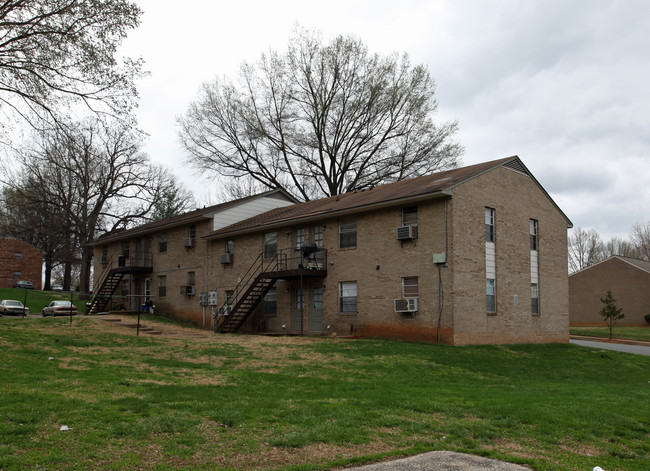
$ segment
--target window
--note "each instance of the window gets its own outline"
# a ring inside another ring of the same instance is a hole
[[[122,244],[122,254],[123,256],[128,258],[130,254],[130,242],[128,241],[123,241]]]
[[[538,251],[538,221],[534,219],[530,219],[530,250]]]
[[[496,293],[495,280],[487,278],[486,281],[486,308],[488,313],[496,313]]]
[[[357,245],[357,223],[355,217],[349,217],[340,219],[339,224],[339,248],[355,248]]]
[[[402,297],[407,298],[418,297],[418,276],[413,276],[409,277],[402,277]]]
[[[226,243],[225,249],[226,253],[230,254],[234,254],[234,241],[232,240],[227,240]]]
[[[22,259],[22,252],[15,252],[14,254],[14,258],[17,259]]]
[[[343,282],[339,283],[339,309],[341,313],[357,313],[357,281],[351,282]]]
[[[163,276],[158,276],[158,297],[166,297],[166,275],[161,275]]]
[[[234,301],[234,291],[232,290],[227,290],[225,291],[226,301],[226,305],[228,306],[232,306]]]
[[[121,296],[123,297],[127,297],[129,294],[129,280],[123,280],[121,283]]]
[[[270,317],[277,317],[277,287],[272,287],[263,298],[263,311],[265,316]]]
[[[322,248],[323,246],[323,226],[321,225],[314,225],[310,227],[310,240],[311,242],[316,244],[317,247]]]
[[[270,232],[264,234],[264,258],[274,258],[277,254],[277,232]]]
[[[402,226],[417,226],[418,222],[417,211],[417,205],[412,207],[402,208]]]
[[[539,314],[539,288],[537,283],[531,283],[531,313],[534,314]]]
[[[158,240],[159,249],[159,253],[166,253],[167,251],[167,233],[165,232],[161,234],[160,233]]]
[[[195,272],[188,272],[187,281],[187,286],[195,286]]]
[[[491,208],[485,207],[485,226],[486,242],[495,242],[495,210]]]
[[[15,277],[13,278],[20,279],[21,277],[21,271],[14,271],[13,276]]]
[[[196,226],[197,225],[193,224],[189,226],[188,232],[188,236],[193,239],[196,237]]]

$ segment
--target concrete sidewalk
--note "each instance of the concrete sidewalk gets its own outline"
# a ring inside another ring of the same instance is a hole
[[[486,458],[466,454],[447,451],[435,451],[388,462],[384,462],[353,468],[346,468],[346,470],[373,471],[482,471],[488,470],[497,471],[530,471],[529,468],[514,464]]]

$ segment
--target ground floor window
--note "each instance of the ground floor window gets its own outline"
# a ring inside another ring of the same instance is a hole
[[[402,294],[404,298],[414,298],[418,297],[418,276],[412,276],[410,277],[402,277]]]
[[[166,275],[161,275],[163,276],[158,276],[158,297],[166,297]]]
[[[351,281],[349,282],[343,282],[339,283],[339,309],[341,313],[357,313],[357,281]]]
[[[496,313],[496,291],[495,280],[487,278],[486,281],[486,308],[488,313]]]
[[[535,314],[539,314],[539,288],[537,283],[531,283],[531,313]]]
[[[272,287],[263,298],[263,311],[265,316],[270,317],[277,317],[277,287]]]

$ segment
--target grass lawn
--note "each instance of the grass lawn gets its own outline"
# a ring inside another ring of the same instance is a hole
[[[48,291],[33,290],[29,290],[13,288],[0,288],[0,300],[7,299],[18,300],[29,308],[30,314],[40,314],[43,308],[49,304],[52,300],[71,300],[71,293],[64,293]],[[78,295],[75,293],[72,297],[73,302],[77,307],[80,314],[85,313],[85,300],[79,300]]]
[[[644,327],[638,327],[616,326],[613,327],[613,338],[618,339],[636,340],[650,342],[650,326]],[[605,338],[609,339],[609,327],[605,326],[599,326],[597,327],[571,327],[570,330],[571,335],[578,335]]]
[[[0,318],[0,379],[0,469],[5,471],[31,469],[68,470],[127,469],[184,470],[323,469],[434,450],[460,451],[519,463],[536,470],[589,470],[598,465],[607,471],[650,469],[650,357],[584,348],[568,344],[452,347],[374,339],[360,340],[222,335],[145,319],[145,324],[163,330],[162,336],[135,336],[135,331],[91,317],[76,316],[71,327],[65,318]],[[59,431],[63,424],[72,430]]]

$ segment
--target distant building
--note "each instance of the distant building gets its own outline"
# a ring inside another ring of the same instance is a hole
[[[567,228],[571,223],[517,156],[511,157],[295,205],[282,194],[271,193],[210,208],[168,221],[102,237],[95,245],[95,286],[106,287],[102,300],[122,301],[151,299],[159,311],[225,332],[388,337],[435,342],[439,334],[443,343],[458,345],[490,343],[568,342]],[[273,196],[279,198],[277,208],[264,210],[258,204]],[[252,205],[260,210],[253,214],[236,211],[242,205]],[[97,302],[94,311],[112,309]]]
[[[13,287],[16,282],[20,280],[31,281],[35,288],[40,290],[42,285],[42,275],[43,253],[41,250],[27,243],[17,239],[9,237],[0,237],[0,287]]]
[[[616,325],[648,325],[643,316],[650,313],[650,262],[621,256],[612,256],[606,260],[574,273],[569,276],[569,302],[570,324],[574,326],[599,325],[604,325],[605,321],[600,313],[604,305],[600,300],[606,296],[608,290],[611,290],[613,296],[617,301],[617,307],[622,308],[625,318],[616,321]]]

